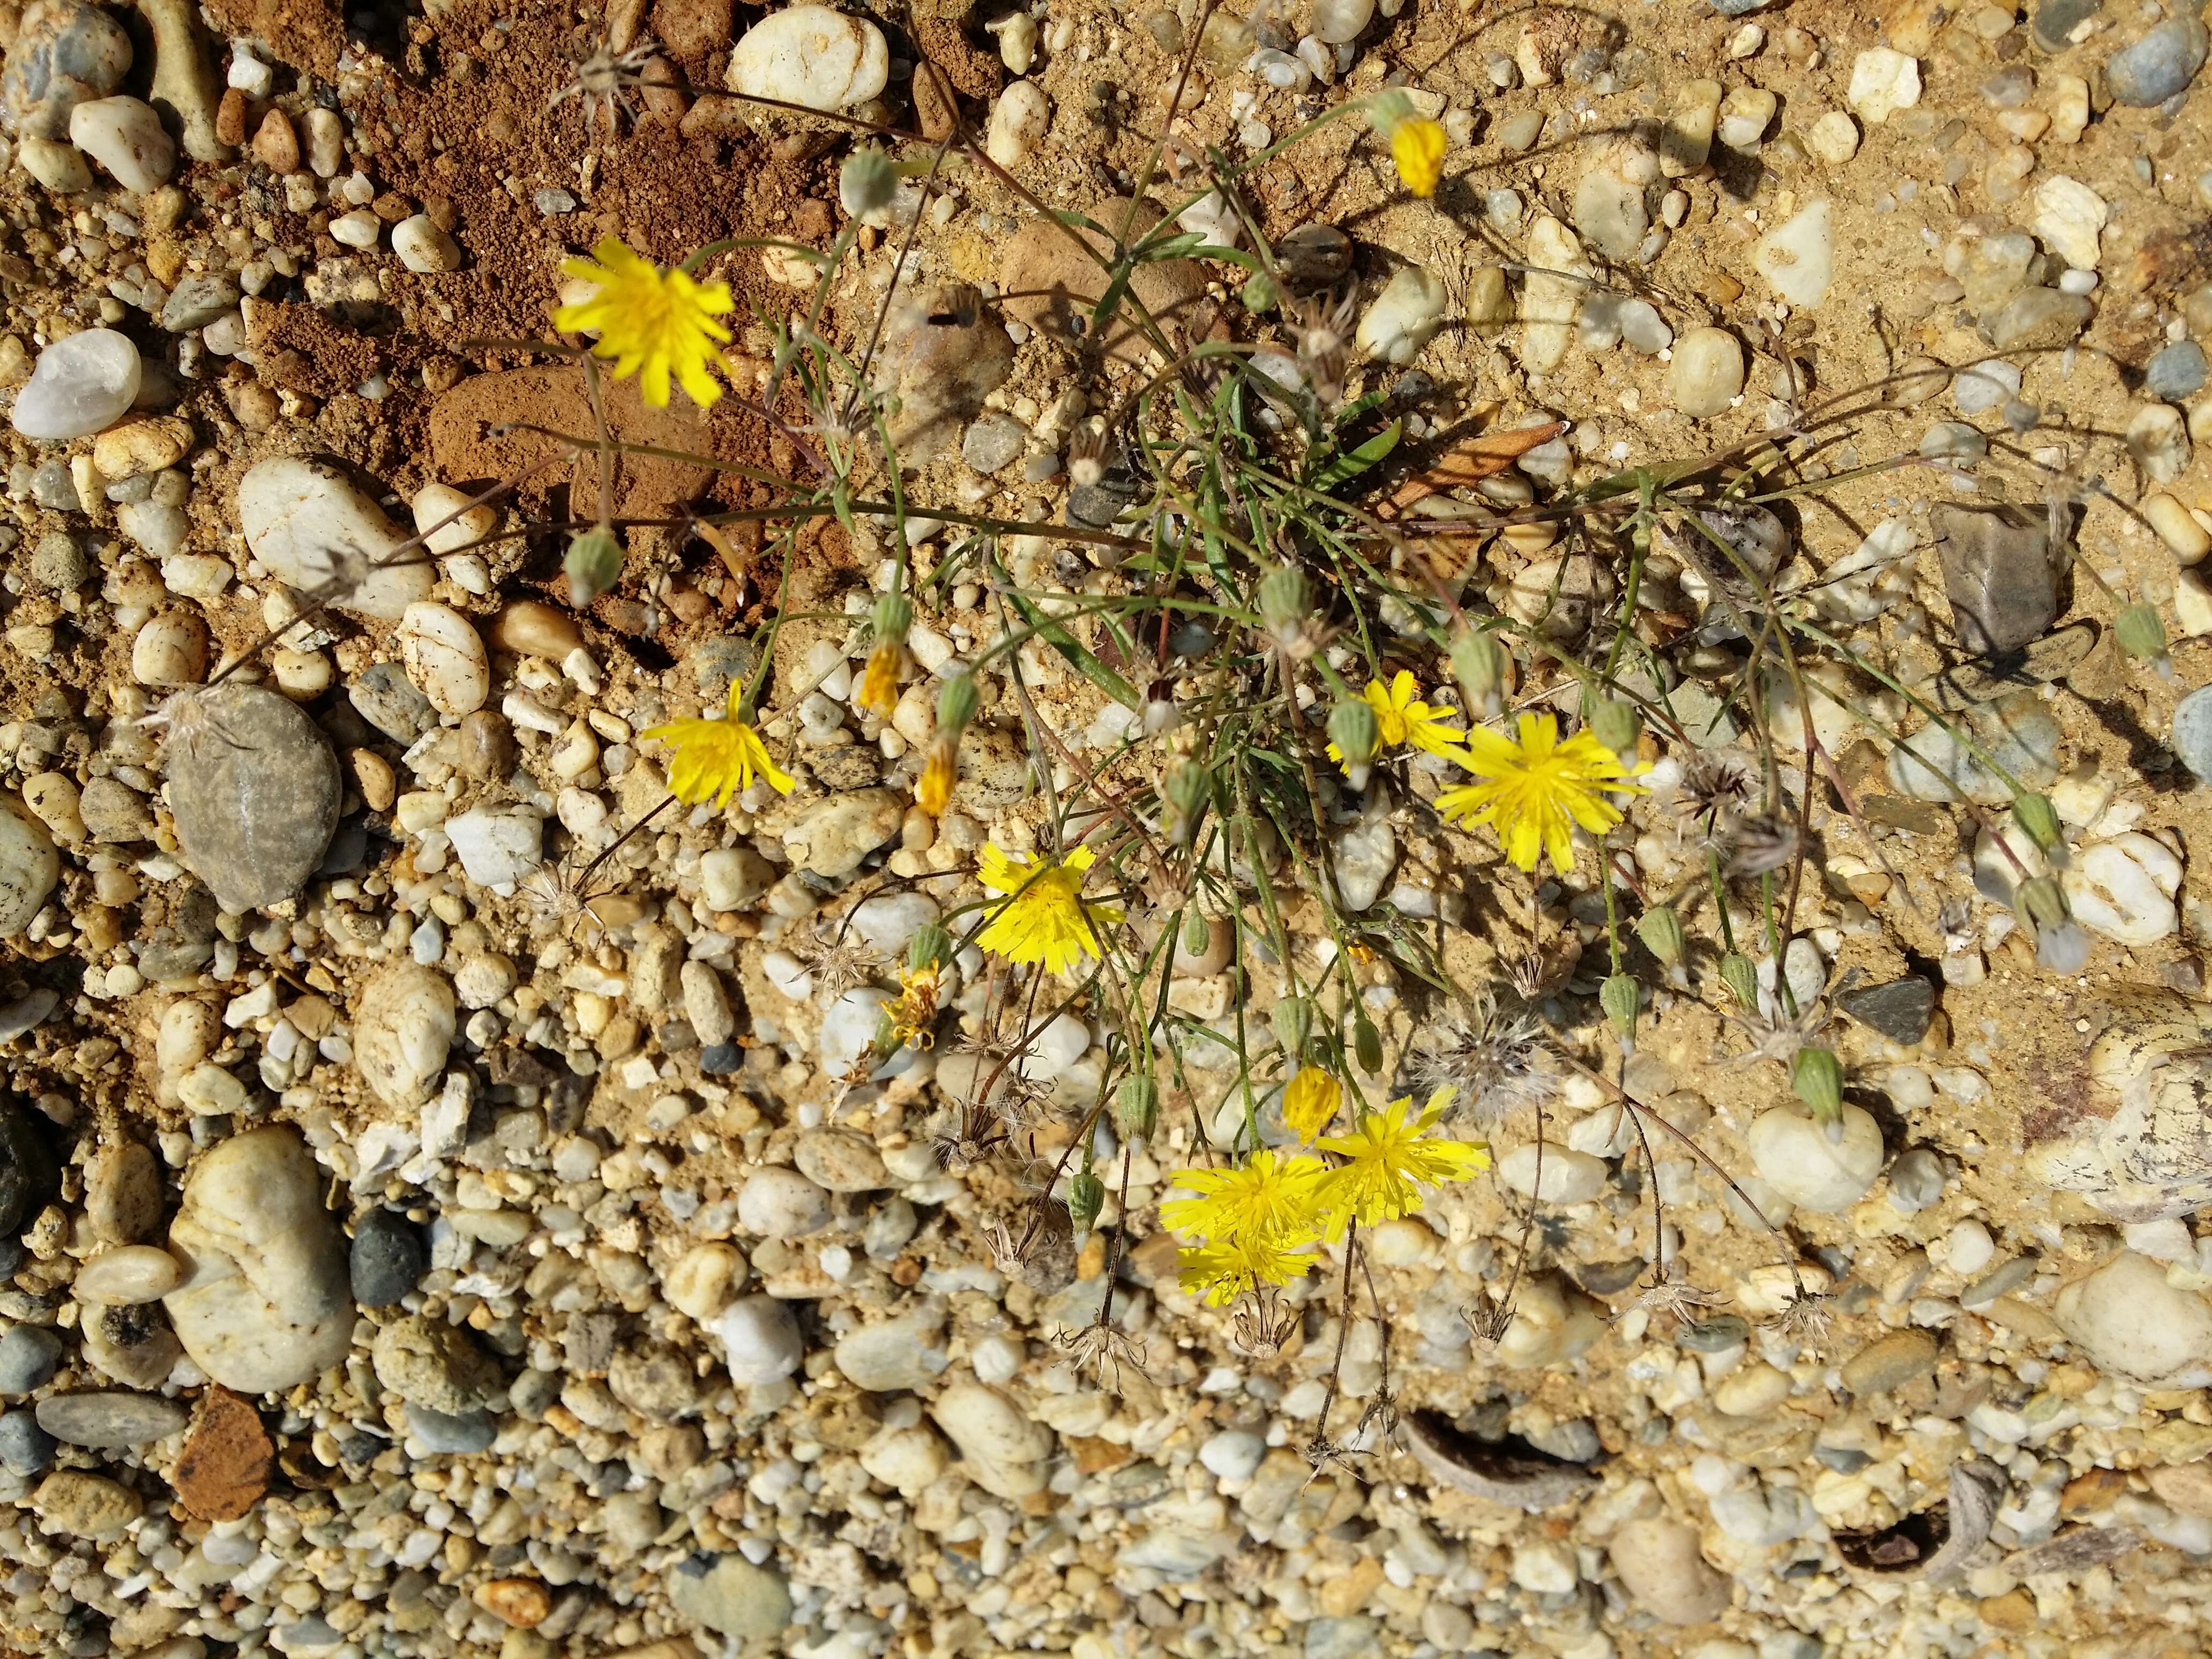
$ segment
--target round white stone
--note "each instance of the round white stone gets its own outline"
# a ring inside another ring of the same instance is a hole
[[[1668,372],[1668,391],[1678,410],[1696,418],[1709,418],[1724,412],[1743,387],[1745,369],[1741,347],[1734,336],[1719,328],[1702,327],[1688,331],[1674,341]]]
[[[1030,81],[1017,79],[1002,92],[993,108],[987,134],[987,154],[1001,167],[1011,168],[1025,161],[1044,139],[1049,124],[1049,106],[1045,94]]]
[[[482,708],[489,694],[489,660],[484,644],[468,620],[446,605],[420,601],[406,607],[398,630],[398,645],[408,678],[441,714],[455,718]]]
[[[712,1329],[723,1347],[727,1367],[733,1382],[748,1386],[775,1382],[796,1372],[805,1357],[805,1343],[794,1316],[787,1304],[766,1295],[753,1295],[733,1301],[714,1322]]]
[[[458,270],[462,261],[461,251],[455,240],[425,215],[417,214],[404,219],[393,228],[392,237],[393,251],[408,270],[422,275]]]
[[[410,604],[428,599],[434,580],[434,568],[412,549],[403,551],[409,539],[342,471],[328,464],[286,456],[259,462],[240,479],[237,501],[240,523],[252,553],[278,580],[305,592],[332,592],[337,609],[379,620],[398,622]]]
[[[2179,921],[2175,901],[2184,873],[2180,860],[2160,842],[2141,832],[2129,832],[2085,848],[2061,878],[2075,916],[2081,925],[2120,944],[2138,946],[2152,944],[2178,930]]]
[[[872,24],[825,6],[801,3],[772,15],[748,31],[734,49],[725,81],[731,91],[800,105],[815,111],[836,112],[878,96],[888,82],[889,52],[884,35]]]
[[[828,1224],[830,1214],[823,1189],[795,1170],[778,1165],[758,1169],[748,1176],[738,1196],[738,1224],[745,1231],[772,1238],[787,1239],[814,1232]]]
[[[16,396],[11,420],[16,432],[35,440],[65,441],[100,432],[128,413],[140,389],[141,362],[137,349],[126,336],[111,330],[93,328],[58,340],[41,352],[32,375]]]
[[[1239,1481],[1251,1479],[1265,1454],[1265,1442],[1261,1437],[1248,1431],[1229,1430],[1212,1435],[1201,1446],[1198,1454],[1200,1462],[1220,1480]]]
[[[1831,1142],[1825,1129],[1804,1111],[1792,1105],[1771,1109],[1753,1122],[1747,1139],[1759,1176],[1793,1205],[1812,1211],[1831,1212],[1845,1208],[1868,1191],[1881,1170],[1883,1151],[1881,1131],[1864,1110],[1847,1103],[1842,1109],[1842,1139]]]
[[[108,171],[126,190],[141,194],[158,189],[167,182],[175,167],[176,147],[162,125],[159,114],[149,105],[136,98],[117,96],[81,102],[70,112],[70,141]]]
[[[1537,1149],[1532,1142],[1512,1148],[1498,1161],[1499,1176],[1513,1190],[1551,1202],[1570,1204],[1589,1201],[1602,1191],[1607,1172],[1602,1159],[1549,1142],[1542,1151],[1540,1189]]]

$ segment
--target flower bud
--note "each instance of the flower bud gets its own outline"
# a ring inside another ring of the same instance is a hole
[[[1194,904],[1187,908],[1182,927],[1182,951],[1186,955],[1202,957],[1211,941],[1211,929],[1206,917]]]
[[[1249,278],[1242,287],[1240,297],[1246,310],[1255,315],[1262,314],[1275,308],[1279,300],[1279,293],[1273,278],[1264,272],[1258,272]]]
[[[941,729],[932,741],[915,793],[916,804],[932,817],[941,817],[947,809],[957,779],[957,758],[959,738],[956,729]]]
[[[1479,720],[1494,719],[1501,710],[1506,667],[1504,652],[1490,631],[1465,628],[1453,639],[1449,654],[1455,678],[1467,698],[1471,717]]]
[[[1189,757],[1178,757],[1169,764],[1162,778],[1161,793],[1164,804],[1164,831],[1174,844],[1189,846],[1211,793],[1211,777],[1204,767]]]
[[[914,606],[904,592],[889,592],[879,596],[875,604],[872,617],[873,637],[878,644],[900,645],[905,642],[914,621]]]
[[[933,964],[949,961],[952,954],[950,935],[940,924],[933,921],[924,924],[910,939],[908,949],[908,958],[910,969],[916,972],[926,970]]]
[[[1723,983],[1735,998],[1740,1006],[1747,1010],[1754,1009],[1758,1004],[1758,991],[1755,969],[1750,959],[1741,952],[1730,951],[1723,956],[1720,967],[1720,975]]]
[[[1133,1074],[1121,1081],[1116,1094],[1114,1114],[1117,1131],[1127,1140],[1146,1141],[1157,1127],[1159,1114],[1160,1096],[1158,1084],[1149,1076]]]
[[[624,556],[623,547],[611,527],[603,524],[573,537],[563,560],[571,605],[580,610],[612,588],[620,578]]]
[[[839,191],[841,204],[855,218],[890,208],[896,198],[898,181],[896,167],[882,149],[872,145],[854,149],[840,169]]]
[[[1405,92],[1394,88],[1375,95],[1367,100],[1366,113],[1372,129],[1388,138],[1404,123],[1416,117],[1417,112],[1410,99]]]
[[[1257,603],[1262,622],[1269,634],[1279,642],[1296,639],[1310,615],[1310,598],[1305,578],[1296,567],[1285,566],[1270,572],[1258,585]]]
[[[942,731],[957,732],[974,719],[979,707],[979,693],[972,673],[963,671],[953,675],[944,682],[939,692],[937,708],[937,724]]]
[[[1641,726],[1641,716],[1631,703],[1612,699],[1595,699],[1588,708],[1589,729],[1599,742],[1619,756],[1631,756],[1634,752]]]
[[[1833,1051],[1824,1048],[1807,1047],[1800,1049],[1790,1063],[1792,1089],[1826,1130],[1831,1139],[1840,1138],[1843,1075],[1841,1065]]]
[[[2014,819],[2039,850],[2048,857],[2063,857],[2066,849],[2056,810],[2047,796],[2037,792],[2020,794],[2011,805]]]
[[[1620,1036],[1625,1047],[1632,1041],[1640,1002],[1639,988],[1634,977],[1625,973],[1607,975],[1600,987],[1600,1006]]]
[[[2170,672],[2166,636],[2158,612],[2152,606],[2139,602],[2123,608],[2116,621],[2115,633],[2122,651],[2130,657],[2160,665],[2160,673]]]
[[[1302,1058],[1312,1034],[1313,1008],[1310,1000],[1302,996],[1285,996],[1278,1000],[1271,1013],[1271,1023],[1279,1041],[1286,1053],[1295,1059]]]
[[[1357,1017],[1354,1026],[1355,1056],[1362,1070],[1370,1074],[1379,1073],[1382,1061],[1381,1035],[1378,1029],[1363,1009]]]
[[[1328,733],[1348,767],[1364,767],[1372,761],[1380,743],[1380,726],[1375,710],[1364,698],[1348,697],[1334,706],[1328,720]]]
[[[1686,949],[1686,933],[1678,912],[1671,904],[1662,904],[1646,911],[1635,925],[1635,931],[1641,942],[1663,966],[1672,967],[1681,962]]]
[[[1087,1233],[1094,1227],[1103,1207],[1106,1194],[1103,1182],[1091,1170],[1085,1169],[1074,1172],[1069,1178],[1066,1203],[1073,1230],[1078,1234]]]
[[[2038,930],[2057,927],[2071,920],[2070,905],[2062,883],[2056,878],[2044,875],[2021,883],[2014,891],[2014,902],[2016,913],[2028,926]]]

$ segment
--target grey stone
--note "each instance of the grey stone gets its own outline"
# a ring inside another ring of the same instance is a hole
[[[70,113],[78,103],[106,96],[116,89],[131,64],[132,52],[127,34],[100,9],[76,0],[36,0],[24,10],[0,81],[0,115],[10,133],[55,141],[67,140]]]
[[[155,832],[155,822],[149,798],[112,777],[95,777],[88,781],[80,796],[79,814],[93,840],[103,843],[125,843],[149,839]]]
[[[726,1075],[742,1069],[744,1050],[733,1041],[704,1046],[700,1050],[699,1067],[702,1074],[712,1076]]]
[[[1363,1613],[1346,1616],[1316,1618],[1305,1624],[1303,1649],[1304,1659],[1359,1659],[1377,1650],[1381,1629],[1377,1620]]]
[[[12,1237],[35,1208],[47,1200],[57,1176],[56,1165],[44,1133],[29,1112],[11,1099],[0,1095],[0,1237]]]
[[[410,1402],[404,1407],[409,1429],[430,1453],[462,1456],[483,1452],[490,1449],[497,1436],[497,1424],[489,1413],[479,1409],[455,1414],[444,1413]]]
[[[454,1416],[480,1407],[500,1387],[501,1376],[495,1362],[478,1349],[466,1330],[441,1320],[416,1316],[398,1320],[379,1332],[373,1347],[373,1367],[379,1384],[409,1402]]]
[[[1930,510],[1930,524],[1938,539],[1942,574],[1960,644],[1977,654],[1995,655],[2021,648],[2048,629],[2059,612],[2061,561],[2051,545],[2045,517],[2014,506],[1978,507],[1942,501]]]
[[[667,1575],[665,1581],[669,1599],[678,1613],[697,1626],[741,1640],[776,1636],[788,1626],[793,1605],[787,1583],[780,1573],[752,1565],[743,1555],[733,1553],[694,1557]]]
[[[1910,975],[1886,984],[1853,990],[1838,996],[1838,1002],[1844,1012],[1899,1044],[1917,1044],[1926,1033],[1935,1006],[1935,988],[1927,979]]]
[[[2193,340],[2183,340],[2168,344],[2152,357],[2145,371],[2145,389],[2157,398],[2171,400],[2191,397],[2205,385],[2208,376],[2207,356],[2203,347]]]
[[[988,414],[970,423],[963,433],[961,445],[963,459],[975,471],[988,476],[998,473],[1022,454],[1029,434],[1020,422],[1005,415]]]
[[[428,1247],[421,1229],[398,1211],[380,1207],[367,1212],[357,1223],[349,1254],[349,1275],[354,1298],[362,1307],[378,1308],[395,1304],[418,1285],[428,1265]]]
[[[33,499],[41,507],[52,511],[72,513],[82,511],[82,505],[67,462],[57,458],[40,464],[33,473],[31,486]]]
[[[437,712],[426,696],[409,681],[398,664],[378,662],[362,672],[348,685],[347,697],[356,712],[374,728],[402,745],[409,745],[439,723]]]
[[[182,1431],[190,1415],[183,1403],[153,1395],[117,1390],[90,1390],[55,1395],[40,1401],[35,1410],[39,1425],[62,1443],[106,1449],[126,1449],[147,1445]]]
[[[225,273],[188,275],[181,277],[162,307],[160,319],[162,328],[176,334],[193,331],[216,321],[240,305],[240,291],[234,279]]]
[[[1066,508],[1066,520],[1069,524],[1097,529],[1109,528],[1119,516],[1139,501],[1143,490],[1133,475],[1124,468],[1117,467],[1108,470],[1096,484],[1079,484],[1071,490]]]
[[[1738,1316],[1722,1314],[1710,1319],[1684,1326],[1676,1337],[1677,1346],[1698,1352],[1719,1353],[1747,1343],[1749,1333],[1748,1322]]]
[[[0,1338],[0,1395],[23,1395],[47,1383],[58,1371],[65,1351],[63,1342],[51,1329],[21,1323]]]
[[[1909,1328],[1893,1332],[1874,1340],[1841,1366],[1841,1376],[1845,1387],[1854,1395],[1864,1396],[1890,1393],[1920,1377],[1934,1372],[1938,1352],[1935,1338],[1923,1329]]]
[[[735,635],[716,634],[702,640],[693,647],[689,660],[699,694],[718,707],[724,702],[732,685],[744,683],[752,673],[758,662],[757,648],[749,641]]]
[[[2071,44],[2068,37],[2081,23],[2101,10],[2105,0],[2045,0],[2034,13],[2031,29],[2036,44],[2047,52],[2062,52]]]
[[[2175,754],[2201,782],[2212,782],[2212,684],[2191,691],[2177,703],[2172,718],[2171,743]]]
[[[2205,64],[2212,38],[2204,23],[2195,16],[2182,15],[2159,25],[2127,48],[2113,55],[2106,64],[2106,81],[2116,103],[2134,107],[2154,107],[2185,90]]]
[[[1889,1171],[1889,1203],[1899,1213],[1910,1215],[1930,1207],[1941,1199],[1946,1182],[1946,1173],[1942,1156],[1927,1146],[1912,1146],[1895,1159]]]
[[[0,1413],[0,1465],[16,1475],[31,1475],[44,1473],[52,1463],[58,1443],[40,1426],[32,1410],[21,1408]]]
[[[286,697],[257,686],[228,685],[171,702],[172,726],[163,758],[175,831],[184,859],[228,911],[243,914],[296,896],[320,864],[337,827],[342,794],[338,763],[325,738],[307,714]]]
[[[1996,765],[2027,787],[2040,788],[2056,780],[2063,733],[2050,711],[2033,692],[2020,692],[1992,703],[1978,706],[1957,722]],[[1954,804],[1959,794],[1989,805],[2008,802],[2012,792],[2006,781],[1948,732],[1930,724],[1911,736],[1910,755],[1902,744],[1892,750],[1887,769],[1890,782],[1899,793],[1923,800]]]
[[[1528,1443],[1550,1455],[1574,1463],[1587,1463],[1599,1457],[1604,1448],[1595,1427],[1588,1419],[1577,1419],[1561,1422],[1540,1432],[1528,1435]]]
[[[920,464],[947,456],[958,447],[963,426],[981,412],[985,398],[1006,380],[1013,366],[1014,347],[1000,319],[985,307],[976,289],[961,284],[918,291],[888,315],[874,373],[878,390],[896,393],[899,406],[888,422],[889,434],[902,464]]]
[[[35,584],[53,592],[70,592],[82,586],[92,572],[91,562],[74,537],[64,532],[52,532],[41,537],[33,552],[29,572]]]

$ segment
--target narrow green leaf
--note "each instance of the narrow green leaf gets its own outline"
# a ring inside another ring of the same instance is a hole
[[[1122,705],[1133,710],[1141,710],[1141,701],[1134,689],[1018,589],[1008,589],[1007,597],[1036,633],[1052,645],[1068,663]]]
[[[1348,452],[1339,454],[1325,465],[1310,481],[1312,489],[1324,492],[1334,489],[1378,464],[1395,448],[1402,435],[1402,422],[1394,421],[1390,425]]]

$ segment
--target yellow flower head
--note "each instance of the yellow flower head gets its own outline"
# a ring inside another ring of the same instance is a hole
[[[1380,680],[1370,680],[1362,696],[1376,716],[1382,746],[1388,748],[1409,745],[1419,751],[1443,755],[1463,765],[1468,761],[1466,752],[1454,746],[1466,737],[1462,728],[1449,722],[1452,710],[1416,700],[1414,675],[1401,669],[1387,688]],[[1331,744],[1327,750],[1330,758],[1343,763],[1344,758],[1336,744]]]
[[[886,1009],[893,1037],[901,1045],[926,1051],[933,1045],[933,1025],[943,987],[944,971],[942,965],[933,961],[923,968],[902,967],[899,971],[900,994]]]
[[[1310,1236],[1273,1235],[1182,1247],[1178,1253],[1179,1282],[1186,1293],[1200,1297],[1206,1306],[1224,1306],[1264,1284],[1284,1285],[1304,1275],[1313,1261],[1308,1252],[1315,1240]]]
[[[1335,1078],[1319,1067],[1309,1066],[1301,1069],[1285,1089],[1282,1106],[1284,1121],[1303,1143],[1310,1144],[1337,1111],[1341,1097],[1341,1088]]]
[[[1467,825],[1488,822],[1498,830],[1510,862],[1533,873],[1541,852],[1548,854],[1554,869],[1565,872],[1574,864],[1571,830],[1575,824],[1596,834],[1621,823],[1622,813],[1606,794],[1637,795],[1646,792],[1630,780],[1647,769],[1625,769],[1620,757],[1585,729],[1559,743],[1553,715],[1525,714],[1519,717],[1517,742],[1481,727],[1467,733],[1468,754],[1462,763],[1486,781],[1443,792],[1435,802],[1442,815]]]
[[[1401,180],[1419,197],[1428,198],[1433,195],[1439,182],[1448,139],[1444,129],[1436,121],[1417,116],[1399,124],[1390,138],[1393,156]]]
[[[886,718],[895,711],[899,696],[899,677],[905,648],[898,643],[886,642],[877,645],[869,656],[864,673],[860,705]]]
[[[942,817],[948,806],[956,779],[956,763],[958,744],[958,732],[940,731],[932,742],[921,775],[916,786],[916,803],[933,817]]]
[[[1169,1199],[1161,1206],[1162,1219],[1175,1231],[1193,1238],[1218,1242],[1260,1237],[1311,1236],[1319,1218],[1315,1201],[1328,1169],[1319,1159],[1306,1154],[1286,1155],[1261,1148],[1240,1165],[1224,1169],[1187,1168],[1175,1172],[1173,1185],[1195,1196]]]
[[[790,794],[796,781],[775,765],[765,744],[751,726],[737,718],[743,687],[732,683],[726,717],[680,720],[645,730],[641,736],[665,742],[674,752],[669,769],[670,792],[687,805],[712,799],[717,809],[726,808],[732,797],[763,775],[779,793]]]
[[[613,361],[615,379],[641,372],[641,386],[645,401],[655,408],[669,404],[671,374],[702,409],[714,404],[722,389],[708,370],[717,359],[716,345],[731,341],[731,331],[714,319],[736,309],[726,283],[699,283],[679,268],[663,272],[616,237],[603,238],[592,250],[598,264],[576,258],[562,262],[563,275],[597,285],[597,291],[586,300],[556,307],[554,325],[563,330],[599,334],[593,355]]]
[[[1079,847],[1060,858],[1036,864],[987,843],[981,856],[978,877],[988,890],[1008,896],[994,908],[977,942],[983,947],[1021,965],[1042,963],[1050,973],[1064,973],[1080,961],[1103,953],[1094,924],[1120,925],[1124,913],[1116,906],[1086,902],[1079,896],[1084,874],[1096,860],[1091,848]]]
[[[1416,1183],[1433,1184],[1467,1179],[1489,1167],[1490,1157],[1485,1143],[1424,1137],[1453,1094],[1447,1087],[1432,1095],[1418,1118],[1409,1119],[1413,1103],[1409,1097],[1392,1103],[1382,1112],[1364,1112],[1352,1133],[1322,1139],[1320,1148],[1346,1160],[1325,1175],[1319,1195],[1328,1237],[1340,1237],[1351,1219],[1370,1225],[1419,1211],[1424,1202]]]

